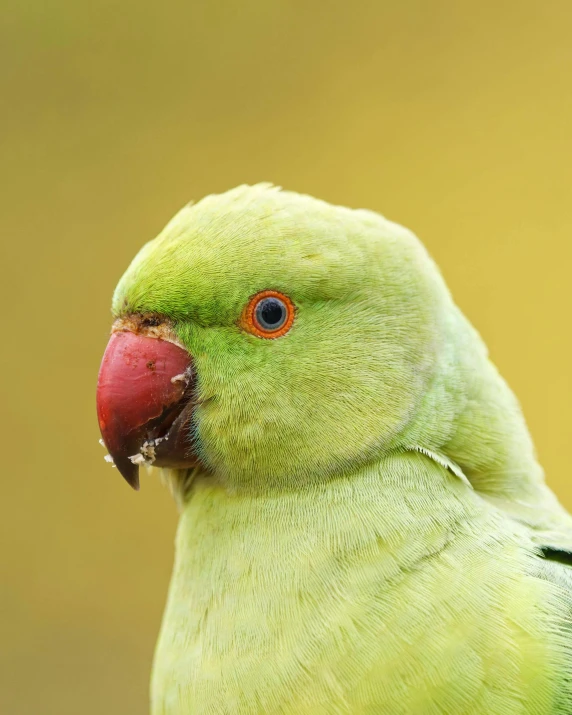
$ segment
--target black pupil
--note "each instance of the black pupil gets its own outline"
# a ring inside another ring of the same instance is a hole
[[[260,301],[256,308],[256,317],[260,325],[266,329],[275,330],[281,327],[286,320],[287,314],[286,307],[282,301],[276,298],[270,297]]]

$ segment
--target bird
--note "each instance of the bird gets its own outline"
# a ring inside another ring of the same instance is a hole
[[[161,476],[171,488],[180,511],[173,572],[152,668],[150,698],[151,715],[328,715],[363,714],[492,715],[572,713],[572,519],[547,485],[518,401],[489,358],[483,340],[455,304],[439,270],[420,240],[409,230],[368,209],[350,209],[264,183],[241,186],[185,206],[156,238],[143,246],[118,283],[112,299],[113,325],[98,377],[97,412],[107,458],[136,490],[141,467]]]

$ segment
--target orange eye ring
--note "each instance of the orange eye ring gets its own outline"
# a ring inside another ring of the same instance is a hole
[[[277,291],[271,290],[266,290],[253,295],[249,300],[242,313],[239,326],[249,333],[258,337],[269,339],[274,339],[282,336],[290,330],[295,317],[295,306],[289,297]]]

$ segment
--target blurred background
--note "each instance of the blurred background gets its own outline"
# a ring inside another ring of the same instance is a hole
[[[1,435],[4,447],[0,529],[0,712],[7,715],[118,715],[146,713],[149,670],[170,574],[177,513],[168,492],[147,476],[136,495],[103,460],[95,414],[94,388],[110,324],[109,304],[113,287],[135,252],[187,201],[243,183],[264,180],[350,206],[372,208],[416,230],[439,264],[459,304],[482,333],[499,368],[521,400],[550,484],[568,507],[572,507],[569,447],[572,431],[570,301],[572,246],[572,5],[569,1],[493,0],[361,0],[201,1],[101,0],[7,0],[0,21],[1,298],[5,317],[0,358]]]

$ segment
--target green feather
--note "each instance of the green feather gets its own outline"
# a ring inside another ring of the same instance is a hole
[[[174,572],[152,678],[152,715],[284,713],[418,713],[572,713],[570,619],[572,580],[565,555],[572,550],[572,521],[546,486],[518,402],[490,362],[480,337],[456,307],[434,263],[412,233],[370,211],[342,208],[263,184],[233,190],[184,208],[156,239],[143,248],[120,281],[113,300],[114,313],[159,312],[171,319],[178,337],[193,356],[199,386],[193,436],[204,467],[170,475],[182,507]],[[268,288],[286,293],[297,307],[293,328],[281,338],[269,341],[243,332],[238,321],[251,295]]]

